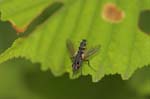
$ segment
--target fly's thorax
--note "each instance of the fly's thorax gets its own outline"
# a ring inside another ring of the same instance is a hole
[[[80,52],[81,51],[86,49],[86,46],[82,47],[79,47]]]
[[[80,47],[83,48],[85,47],[87,42],[85,41],[87,40],[82,40],[81,44],[80,42]]]
[[[82,54],[81,55],[82,60],[86,59],[85,58],[85,54],[84,53]]]

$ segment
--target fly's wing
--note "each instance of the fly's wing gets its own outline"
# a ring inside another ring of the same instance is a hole
[[[66,44],[68,50],[72,60],[73,60],[75,53],[75,49],[73,44],[71,40],[67,39]]]
[[[100,45],[98,46],[97,46],[93,48],[92,48],[85,52],[84,60],[85,58],[85,60],[89,58],[91,56],[97,53],[100,49]]]

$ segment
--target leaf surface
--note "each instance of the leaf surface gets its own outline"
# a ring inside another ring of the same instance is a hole
[[[66,45],[66,40],[71,39],[75,45],[75,48],[78,49],[79,44],[82,39],[88,40],[87,49],[91,48],[94,46],[101,45],[101,50],[97,54],[90,59],[90,62],[97,71],[95,72],[89,68],[85,62],[82,66],[82,74],[85,75],[91,74],[94,82],[100,80],[104,75],[113,74],[117,73],[121,75],[123,79],[128,79],[137,68],[140,68],[150,63],[150,37],[146,34],[140,31],[138,27],[138,18],[141,11],[146,9],[150,9],[150,0],[145,0],[141,1],[135,0],[130,1],[130,0],[121,1],[111,0],[75,0],[77,1],[69,0],[62,1],[64,4],[64,8],[63,8],[45,22],[37,27],[29,36],[23,37],[18,38],[13,44],[13,45],[0,55],[0,63],[12,58],[17,57],[25,57],[33,62],[37,62],[41,63],[43,71],[50,68],[53,74],[57,76],[61,75],[66,72],[69,72],[71,79],[72,77],[72,66],[71,68],[72,63],[67,50]],[[103,19],[102,17],[103,7],[106,3],[111,3],[115,5],[120,10],[124,13],[124,18],[118,23],[112,23]],[[1,8],[6,10],[2,11],[2,15],[6,17],[6,19],[10,18],[15,20],[20,26],[27,23],[22,21],[20,19],[25,17],[24,21],[30,21],[25,15],[21,16],[17,14],[20,9],[13,8],[12,5],[10,6],[8,1],[8,4],[0,4],[6,6],[1,6]],[[29,19],[31,19],[36,15],[35,13],[39,9],[41,9],[46,6],[48,2],[38,0],[40,1],[35,2],[40,4],[36,7],[29,5],[25,5],[29,8],[33,8],[35,12],[34,13],[28,9],[21,14],[28,14],[28,12],[32,13]],[[12,7],[12,10],[16,10],[15,16],[11,16],[11,14],[3,14],[3,12],[7,12],[9,7]],[[21,5],[21,1],[16,4]],[[79,73],[76,77],[80,76]],[[17,2],[14,0],[14,4]],[[17,19],[17,17],[22,17],[20,18]]]

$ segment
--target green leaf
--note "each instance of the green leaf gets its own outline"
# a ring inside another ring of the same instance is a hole
[[[145,95],[149,96],[150,94],[150,76],[149,78],[150,72],[150,67],[145,67],[141,69],[136,72],[135,73],[128,82],[132,89],[133,89],[139,94],[144,95],[147,96]]]
[[[91,64],[97,71],[95,72],[89,68],[87,64],[83,64],[82,73],[84,75],[88,75],[88,74],[92,75],[93,81],[97,81],[101,79],[104,75],[113,74],[117,73],[121,75],[123,79],[128,79],[136,69],[150,63],[150,37],[146,34],[142,32],[138,29],[138,18],[141,11],[146,9],[150,9],[150,0],[137,1],[139,0],[132,0],[132,2],[129,0],[122,1],[110,0],[75,0],[77,1],[69,0],[63,0],[64,8],[56,14],[54,15],[45,22],[36,28],[29,36],[25,37],[21,37],[14,42],[14,44],[3,53],[1,54],[0,59],[0,63],[1,63],[15,57],[23,57],[29,59],[33,62],[37,62],[41,63],[43,71],[50,68],[52,72],[55,76],[59,76],[66,72],[70,72],[70,76],[72,79],[72,66],[71,68],[72,63],[69,56],[66,46],[66,40],[69,39],[73,41],[77,50],[79,44],[82,39],[86,39],[88,42],[88,48],[98,45],[101,45],[101,50],[95,56],[90,59]],[[118,23],[112,23],[107,21],[103,19],[101,14],[103,9],[103,6],[108,3],[112,3],[116,5],[120,9],[124,12],[124,18]],[[19,23],[19,19],[15,18]],[[76,76],[76,77],[80,76],[80,73]],[[5,6],[3,9],[7,9]],[[38,7],[34,9],[38,10]],[[32,14],[35,15],[35,13]],[[24,18],[24,16],[21,17]]]
[[[92,84],[90,81],[90,77],[82,77],[79,79],[73,80],[73,81],[68,79],[66,74],[58,78],[54,77],[49,71],[45,72],[41,71],[39,67],[40,67],[39,64],[33,64],[29,61],[21,59],[14,60],[8,61],[0,65],[0,78],[1,82],[0,83],[0,97],[4,97],[1,99],[14,99],[12,98],[19,99],[67,99],[83,99],[83,97],[87,99],[95,98],[110,99],[145,99],[145,98],[146,97],[138,95],[135,91],[130,88],[126,82],[121,79],[119,75],[107,76],[103,78],[102,82],[98,82],[97,84]],[[72,87],[68,87],[68,86],[68,85]],[[146,98],[147,99],[149,99],[150,98]]]
[[[10,99],[16,98],[17,99],[40,99],[44,96],[42,96],[38,94],[32,93],[28,87],[27,89],[26,79],[25,77],[28,72],[32,70],[31,68],[33,68],[33,64],[32,66],[31,63],[27,61],[18,59],[19,60],[15,60],[7,61],[7,62],[0,65],[0,81],[1,79],[0,85],[1,89],[0,90],[0,97]],[[21,63],[21,67],[20,65]]]
[[[35,2],[34,2],[30,0],[14,0],[10,2],[9,0],[4,0],[0,1],[0,10],[2,14],[2,19],[4,20],[8,20],[8,19],[14,22],[15,22],[16,25],[20,27],[26,27],[26,25],[28,25],[31,20],[32,22],[33,18],[34,18],[41,13],[41,11],[53,2],[53,0],[38,0]]]

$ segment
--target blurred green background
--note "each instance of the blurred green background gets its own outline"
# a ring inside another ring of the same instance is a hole
[[[102,80],[97,83],[92,83],[91,78],[90,76],[82,77],[78,79],[74,80],[70,80],[67,73],[60,77],[55,77],[51,74],[50,70],[48,71],[41,71],[40,68],[40,64],[34,64],[32,63],[28,60],[20,58],[17,59],[14,59],[6,62],[0,65],[0,99],[150,99],[150,67],[147,67],[137,70],[132,77],[132,78],[127,81],[123,81],[120,76],[121,75],[109,75],[105,76]],[[0,21],[0,53],[1,53],[9,47],[10,47],[12,43],[15,39],[19,37],[14,30],[9,22],[5,21]],[[150,33],[150,11],[146,11],[144,15],[143,12],[139,17],[139,28],[143,31],[147,33]]]

